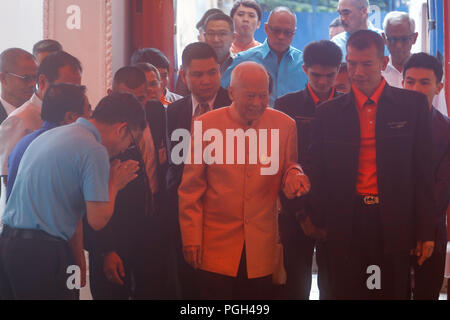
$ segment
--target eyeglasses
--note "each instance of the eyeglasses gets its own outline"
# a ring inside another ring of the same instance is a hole
[[[413,40],[414,36],[415,35],[407,35],[409,36],[393,37],[389,37],[385,40],[391,44],[395,44],[394,43],[400,42],[404,44],[408,42]]]
[[[271,27],[268,23],[267,25],[269,29],[274,35],[278,36],[282,34],[286,37],[288,38],[293,37],[296,31],[297,30],[291,31],[293,30],[289,30],[273,27]]]
[[[22,80],[27,83],[32,82],[36,82],[37,80],[37,76],[35,75],[25,75],[25,76],[14,74],[16,73],[6,72],[8,74],[18,78]]]
[[[215,38],[216,36],[220,38],[224,38],[232,34],[231,32],[222,31],[216,32],[214,32],[208,31],[204,33],[205,37],[211,39]]]

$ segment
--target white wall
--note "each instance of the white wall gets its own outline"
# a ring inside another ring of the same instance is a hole
[[[11,47],[19,47],[31,52],[33,45],[43,37],[43,0],[0,0],[0,11],[1,15],[0,22],[0,52]]]

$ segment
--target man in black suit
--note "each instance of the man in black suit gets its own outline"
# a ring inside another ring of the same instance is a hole
[[[141,142],[133,138],[132,144],[127,150],[117,157],[121,160],[132,159],[139,162],[138,177],[118,193],[114,209],[114,215],[104,229],[94,233],[90,232],[90,249],[91,290],[94,299],[168,299],[173,297],[168,286],[167,257],[167,249],[161,245],[165,240],[163,214],[157,210],[154,201],[155,189],[158,185],[157,175],[155,174],[157,158],[150,130],[145,128]],[[135,95],[142,104],[146,103],[148,94],[146,77],[144,71],[134,66],[128,66],[120,69],[114,74],[112,93],[130,93]]]
[[[306,88],[300,91],[288,94],[275,100],[275,109],[282,111],[295,120],[297,125],[298,149],[298,161],[301,165],[306,175],[309,175],[307,160],[311,139],[311,123],[314,119],[317,106],[323,102],[331,99],[339,95],[333,87],[342,59],[341,49],[331,41],[322,40],[318,42],[312,42],[305,47],[303,58],[304,62],[303,69],[308,77],[308,83]],[[280,235],[284,250],[284,263],[287,275],[286,288],[284,298],[291,299],[308,300],[310,295],[312,272],[312,259],[316,240],[310,237],[320,237],[320,232],[311,223],[304,199],[300,198],[284,203],[283,210],[279,218]],[[317,250],[317,259],[319,269],[318,278],[321,299],[326,298],[325,275],[324,271],[325,266],[322,262],[318,245]]]
[[[206,43],[197,42],[188,45],[184,50],[182,56],[182,67],[180,71],[180,76],[190,90],[191,94],[169,105],[167,111],[167,138],[169,166],[167,177],[167,189],[173,229],[173,238],[175,241],[173,245],[177,253],[181,290],[181,294],[183,298],[197,298],[194,287],[193,270],[185,261],[182,254],[181,245],[181,239],[178,218],[178,196],[177,191],[181,181],[184,165],[182,164],[177,164],[173,161],[172,152],[176,152],[173,147],[178,143],[176,133],[182,130],[190,132],[193,119],[210,110],[230,105],[231,101],[226,90],[220,87],[220,76],[218,59],[216,54],[212,47]]]
[[[311,219],[314,225],[325,228],[327,235],[326,246],[331,299],[406,299],[409,279],[409,255],[412,248],[417,248],[419,266],[432,255],[434,244],[435,221],[433,213],[433,183],[431,165],[431,124],[426,97],[422,94],[390,87],[382,77],[380,72],[387,66],[388,58],[384,56],[384,43],[382,37],[372,31],[363,30],[353,33],[347,43],[347,55],[348,71],[353,85],[351,92],[323,104],[318,108],[313,125],[311,150],[312,210]]]
[[[429,299],[438,300],[441,287],[444,276],[447,240],[446,223],[446,214],[450,199],[450,119],[434,108],[432,103],[434,98],[443,88],[443,83],[441,82],[443,75],[443,69],[442,65],[438,59],[425,53],[418,53],[412,55],[405,64],[403,73],[404,75],[403,85],[405,89],[421,92],[427,96],[432,119],[432,126],[433,150],[432,154],[433,176],[435,184],[434,197],[437,224],[435,234],[435,249],[431,257],[421,267],[414,263],[415,275],[413,294],[414,299],[418,300]]]

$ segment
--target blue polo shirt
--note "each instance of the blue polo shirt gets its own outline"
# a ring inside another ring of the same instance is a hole
[[[42,230],[54,236],[69,240],[75,231],[78,222],[86,213],[86,206],[85,201],[104,202],[109,202],[109,157],[106,149],[101,143],[101,137],[96,127],[86,119],[79,118],[75,123],[50,130],[42,134],[31,143],[23,155],[12,191],[5,209],[4,218],[4,223],[12,228]]]
[[[267,40],[261,45],[240,53],[235,57],[233,62],[222,76],[221,87],[228,88],[230,84],[232,70],[239,64],[245,61],[253,61],[263,65],[270,74],[273,80],[273,88],[269,104],[273,107],[274,103],[277,98],[289,93],[301,90],[307,85],[307,77],[302,68],[303,62],[303,52],[291,46],[289,48],[283,56],[278,66],[278,56],[269,47]]]
[[[8,201],[11,191],[15,181],[19,165],[25,151],[31,143],[35,139],[41,134],[45,132],[58,126],[58,124],[51,122],[45,121],[40,129],[36,130],[30,134],[22,138],[16,145],[11,152],[8,158],[8,174],[6,194],[6,201]]]

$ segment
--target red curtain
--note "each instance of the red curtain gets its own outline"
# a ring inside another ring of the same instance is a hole
[[[132,16],[132,51],[142,48],[149,47],[157,48],[163,52],[168,58],[172,67],[169,73],[170,78],[169,89],[173,89],[173,68],[175,60],[174,48],[175,30],[175,26],[174,1],[170,0],[132,0],[131,4],[132,8],[131,12]]]

